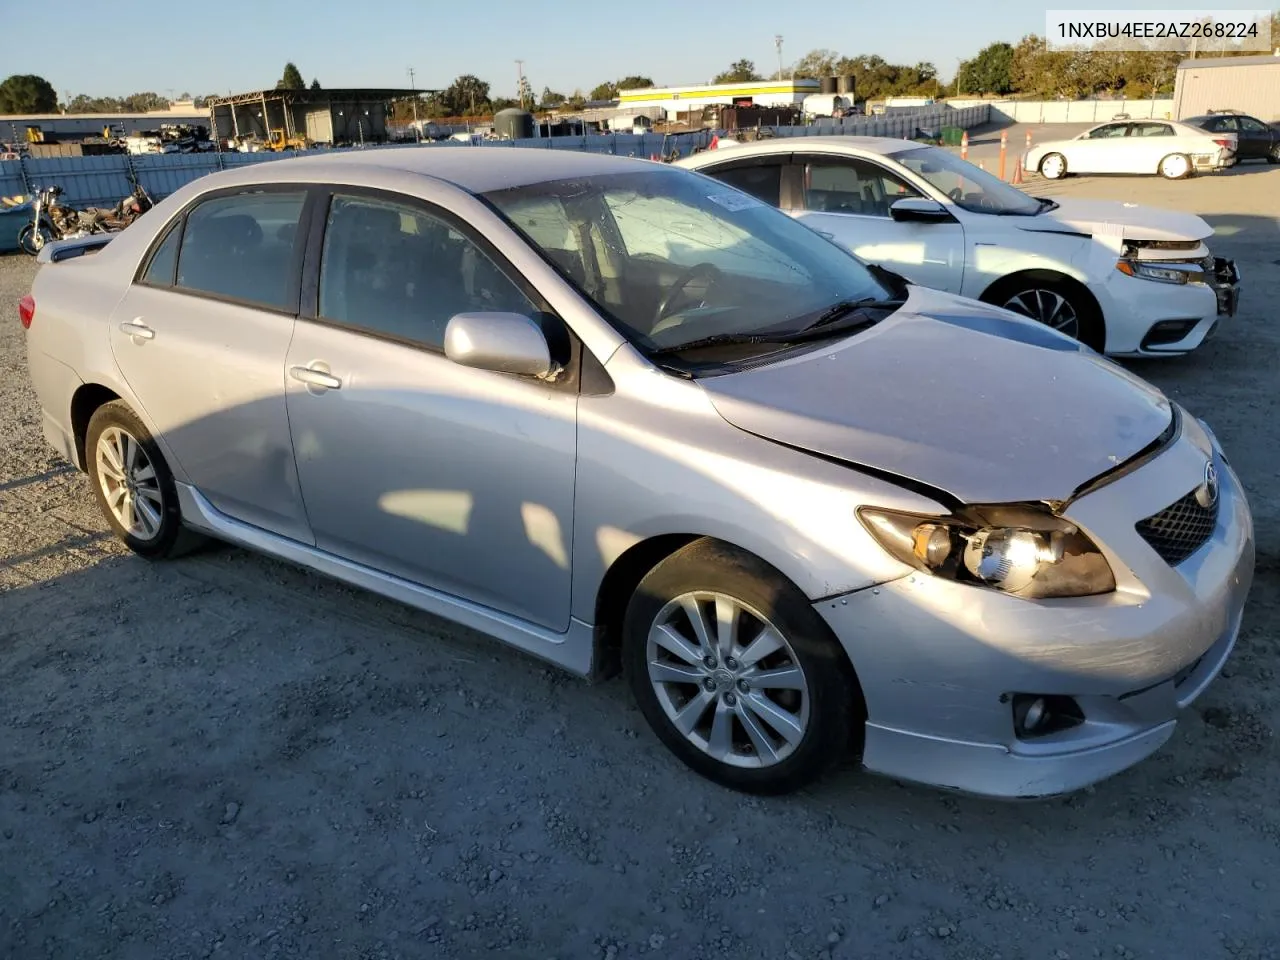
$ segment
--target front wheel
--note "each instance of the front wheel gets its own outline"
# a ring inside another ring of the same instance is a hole
[[[19,247],[30,256],[36,256],[45,245],[53,239],[49,229],[42,224],[37,230],[35,223],[29,223],[22,228],[18,237]]]
[[[1072,283],[1066,278],[1032,273],[1010,278],[995,285],[982,296],[983,300],[1035,320],[1100,352],[1105,348],[1105,324],[1096,303],[1080,285]]]
[[[1050,153],[1041,160],[1039,171],[1046,179],[1055,180],[1065,177],[1067,172],[1067,165],[1065,157],[1059,153]]]
[[[839,645],[807,599],[778,572],[751,555],[711,540],[698,540],[663,561],[642,579],[626,611],[623,642],[623,667],[643,715],[663,743],[693,770],[713,781],[744,792],[770,794],[790,792],[808,784],[861,743],[865,709],[856,678]]]
[[[1280,164],[1280,141],[1273,143],[1267,155],[1267,161],[1272,164]]]
[[[1192,166],[1188,156],[1180,154],[1172,154],[1162,159],[1158,168],[1161,176],[1170,180],[1177,180],[1186,178],[1191,174]]]

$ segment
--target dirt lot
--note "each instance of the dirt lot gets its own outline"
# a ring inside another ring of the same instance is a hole
[[[1212,423],[1249,488],[1259,527],[1260,568],[1238,653],[1162,752],[1136,769],[1068,800],[1002,806],[844,773],[803,796],[768,801],[743,798],[696,779],[669,757],[643,725],[620,681],[589,688],[472,634],[269,560],[226,547],[163,566],[131,558],[105,532],[85,480],[57,459],[41,438],[13,305],[31,282],[33,265],[22,257],[0,257],[0,693],[0,957],[450,957],[929,958],[1280,958],[1280,756],[1276,751],[1280,440],[1275,381],[1280,365],[1280,169],[1253,166],[1179,183],[1073,179],[1032,192],[1121,198],[1195,210],[1219,227],[1218,251],[1239,259],[1247,284],[1242,314],[1194,358],[1134,367]]]

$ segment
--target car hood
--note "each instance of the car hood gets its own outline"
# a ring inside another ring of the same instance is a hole
[[[1058,200],[1059,208],[1024,220],[1017,225],[1024,230],[1040,232],[1072,232],[1098,236],[1117,235],[1126,240],[1201,241],[1213,235],[1214,230],[1205,220],[1196,215],[1126,202],[1067,198]]]
[[[798,356],[698,381],[721,416],[737,428],[779,443],[939,489],[966,503],[1065,501],[1084,484],[1134,456],[1160,437],[1172,420],[1171,404],[1159,391],[1076,342],[1010,312],[913,285],[907,304],[862,334],[825,343]]]

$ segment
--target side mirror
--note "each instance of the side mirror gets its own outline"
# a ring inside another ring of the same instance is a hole
[[[899,222],[940,222],[952,220],[951,215],[942,204],[930,199],[909,197],[900,199],[891,204],[890,211],[892,218]]]
[[[548,380],[554,379],[561,369],[553,362],[547,340],[538,325],[529,317],[517,313],[476,312],[455,314],[447,324],[444,340],[445,355],[452,361],[464,366]]]

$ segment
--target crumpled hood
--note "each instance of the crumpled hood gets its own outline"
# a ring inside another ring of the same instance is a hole
[[[1024,230],[1042,232],[1067,230],[1092,236],[1117,236],[1129,240],[1201,241],[1214,235],[1214,229],[1202,218],[1193,214],[1119,201],[1062,198],[1057,200],[1059,208],[1033,217],[1019,218],[1017,225]]]
[[[913,285],[907,304],[866,332],[776,363],[698,381],[722,417],[740,429],[774,441],[940,488],[963,502],[976,503],[1065,500],[1084,484],[1137,454],[1160,436],[1172,417],[1171,404],[1159,391],[1074,341],[1017,314]]]

